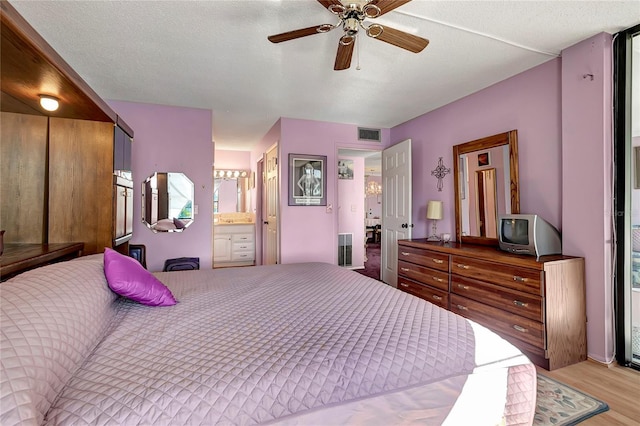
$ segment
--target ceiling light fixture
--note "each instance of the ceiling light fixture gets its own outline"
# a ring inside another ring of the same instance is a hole
[[[56,111],[59,107],[59,100],[56,98],[52,96],[46,95],[39,95],[40,99],[40,106],[47,111]]]

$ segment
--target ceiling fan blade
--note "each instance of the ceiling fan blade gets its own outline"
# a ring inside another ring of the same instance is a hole
[[[380,9],[380,14],[377,16],[380,16],[393,10],[396,8],[401,6],[411,1],[412,0],[374,0],[369,3],[375,5]]]
[[[382,28],[382,33],[376,36],[371,37],[388,43],[415,53],[422,51],[429,43],[430,41],[421,37],[398,30],[393,28],[380,25]]]
[[[349,68],[351,63],[352,56],[355,44],[355,38],[350,44],[346,44],[339,42],[335,61],[334,70],[344,70]]]
[[[338,5],[342,6],[342,3],[339,1],[341,0],[318,0],[318,2],[322,4],[324,7],[328,9],[331,5]]]
[[[274,35],[268,36],[268,40],[274,43],[278,43],[311,35],[318,34],[322,32],[327,32],[321,29],[326,28],[331,26],[327,24],[316,26],[291,31]]]

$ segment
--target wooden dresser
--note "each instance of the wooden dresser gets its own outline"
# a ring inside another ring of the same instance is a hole
[[[541,257],[538,261],[534,256],[514,255],[492,247],[453,243],[447,244],[428,242],[424,239],[398,241],[398,288],[479,323],[493,330],[522,350],[534,363],[548,370],[563,367],[586,359],[586,315],[584,265],[584,258],[558,255]]]

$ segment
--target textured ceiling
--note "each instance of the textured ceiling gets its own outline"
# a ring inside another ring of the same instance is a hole
[[[558,56],[561,50],[602,31],[614,33],[640,22],[640,1],[438,1],[414,0],[377,19],[379,23],[427,38],[431,43],[422,53],[415,54],[367,37],[359,37],[351,68],[344,71],[334,71],[333,67],[340,30],[276,44],[269,43],[266,36],[337,20],[316,0],[109,1],[24,1],[10,0],[12,4],[101,97],[109,99],[211,109],[213,113],[213,137],[217,148],[243,150],[251,149],[280,117],[298,118],[355,124],[368,127],[392,127]]]

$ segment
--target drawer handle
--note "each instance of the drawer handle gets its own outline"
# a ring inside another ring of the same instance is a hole
[[[458,304],[457,307],[460,311],[461,310],[467,311],[468,309],[468,308],[462,305]]]
[[[528,331],[527,329],[518,325],[513,325],[512,328],[518,331],[523,333],[527,333]]]
[[[409,285],[405,283],[400,283],[401,286],[407,288],[409,287]]]
[[[515,305],[519,307],[528,307],[528,303],[523,302],[516,300],[513,301],[514,305]]]
[[[408,268],[401,267],[401,269],[400,267],[401,271],[405,272],[409,272],[411,270]]]
[[[432,257],[432,261],[437,264],[443,264],[444,262],[443,260],[439,259],[433,259]]]
[[[432,295],[432,298],[435,300],[440,301],[444,298],[440,297],[442,296]]]
[[[433,276],[432,279],[438,282],[444,282],[444,280],[440,278]]]
[[[469,269],[470,267],[469,265],[459,264],[457,264],[458,267],[464,269]]]
[[[469,290],[469,286],[461,284],[458,284],[457,287],[464,290]]]
[[[517,276],[513,276],[514,281],[519,282],[523,282],[523,283],[528,281],[528,279],[523,277]]]
[[[400,253],[404,256],[410,256],[411,253],[407,252],[402,252]]]

